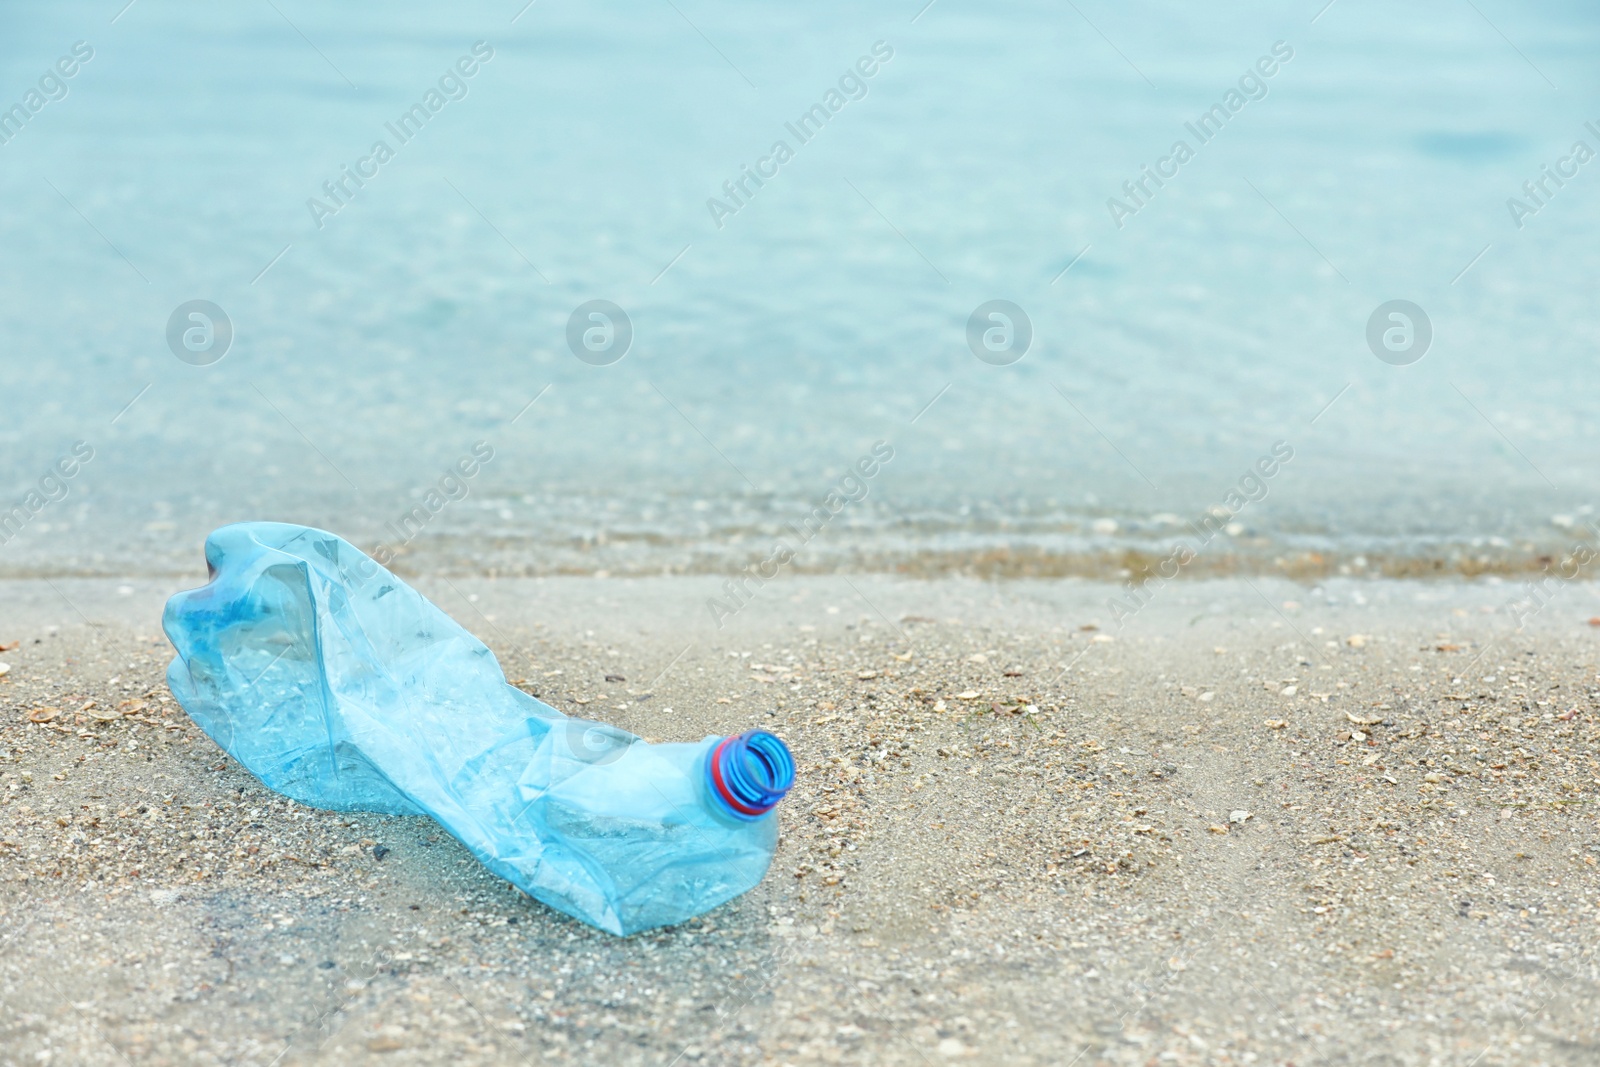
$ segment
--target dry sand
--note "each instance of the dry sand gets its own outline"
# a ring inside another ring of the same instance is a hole
[[[1592,1064],[1600,1062],[1600,761],[1598,592],[1576,586],[1515,634],[1494,584],[1193,582],[1170,587],[1118,632],[1104,604],[1112,589],[1085,582],[918,582],[859,576],[780,580],[719,631],[703,605],[714,579],[420,579],[416,585],[484,639],[512,677],[567,712],[613,721],[652,739],[687,739],[764,725],[787,738],[801,767],[773,870],[758,889],[696,922],[621,940],[559,916],[493,878],[428,820],[317,813],[270,794],[194,728],[165,692],[159,610],[171,582],[7,581],[0,643],[18,640],[0,690],[0,1061],[23,1064],[570,1063],[623,1064]]]

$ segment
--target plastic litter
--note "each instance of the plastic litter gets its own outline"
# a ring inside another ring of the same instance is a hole
[[[571,718],[507,683],[491,651],[422,596],[353,546],[329,532],[280,523],[242,523],[218,529],[205,542],[211,582],[170,598],[162,623],[178,654],[168,670],[169,687],[196,724],[268,787],[307,805],[324,809],[430,815],[495,873],[556,910],[618,935],[684,921],[755,887],[770,865],[778,836],[774,807],[793,783],[794,762],[782,740],[764,731],[654,746],[613,726]]]

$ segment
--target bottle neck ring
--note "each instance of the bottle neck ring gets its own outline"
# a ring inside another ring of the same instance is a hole
[[[713,794],[731,814],[742,819],[753,820],[770,812],[794,784],[795,772],[793,757],[782,740],[770,732],[755,730],[723,739],[710,754],[707,767]]]

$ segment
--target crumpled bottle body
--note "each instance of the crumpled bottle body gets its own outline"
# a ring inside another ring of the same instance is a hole
[[[705,770],[720,737],[689,744],[651,744],[614,726],[572,719],[507,683],[490,650],[418,593],[347,542],[321,530],[275,523],[243,523],[216,530],[206,541],[210,583],[170,598],[163,624],[178,654],[168,670],[168,685],[187,712],[215,741],[269,787],[313,808],[431,815],[496,874],[560,911],[618,935],[680,922],[746,892],[763,878],[777,844],[776,813],[740,818],[718,802]]]

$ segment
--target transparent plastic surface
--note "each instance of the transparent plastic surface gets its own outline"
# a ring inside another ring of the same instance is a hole
[[[777,815],[730,811],[710,771],[723,737],[686,744],[651,744],[612,726],[570,718],[507,683],[491,651],[421,595],[333,533],[279,523],[243,523],[218,529],[205,542],[212,581],[168,600],[163,625],[178,654],[167,672],[171,691],[198,725],[268,787],[314,808],[431,815],[491,870],[553,908],[617,935],[684,921],[751,889],[765,875],[777,841]],[[779,740],[761,733],[762,745],[734,747],[764,756],[780,749],[781,761],[754,759],[726,777],[737,785],[754,772],[765,790],[747,794],[774,805],[792,780],[793,765]]]

